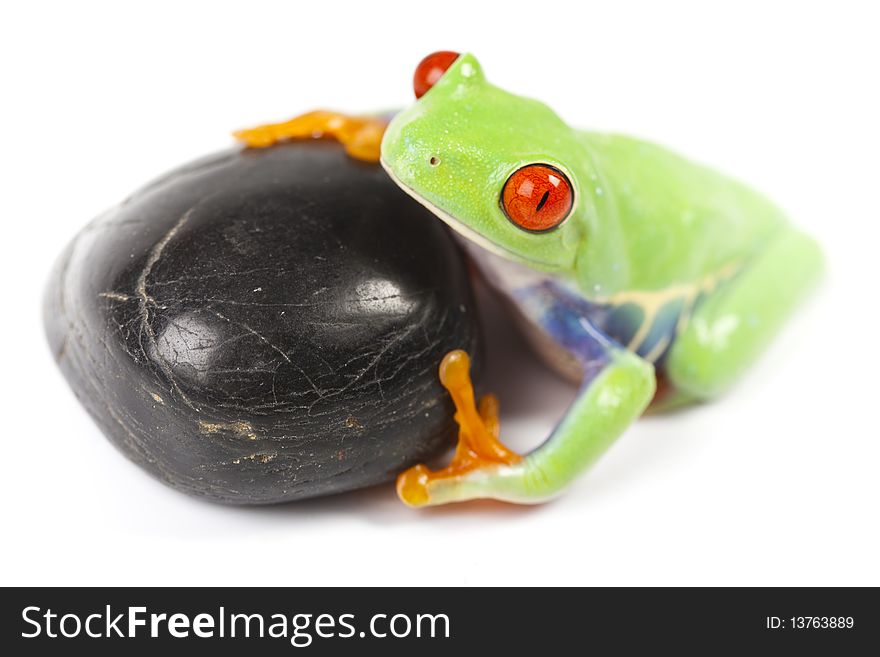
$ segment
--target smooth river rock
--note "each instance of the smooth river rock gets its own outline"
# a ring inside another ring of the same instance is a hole
[[[229,503],[256,504],[284,502],[355,489],[390,480],[404,468],[438,455],[454,443],[453,406],[437,380],[437,366],[445,353],[457,347],[479,354],[477,321],[465,265],[446,228],[389,180],[380,167],[350,160],[337,143],[309,140],[261,150],[230,150],[183,167],[155,181],[85,227],[60,256],[45,298],[45,322],[52,350],[71,387],[107,437],[132,460],[169,485],[186,492]]]

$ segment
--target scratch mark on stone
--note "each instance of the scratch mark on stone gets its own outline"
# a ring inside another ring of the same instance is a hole
[[[165,248],[187,221],[197,206],[193,206],[183,214],[180,218],[163,237],[151,250],[144,267],[137,279],[135,289],[136,294],[139,300],[139,313],[143,332],[147,335],[151,349],[164,373],[173,389],[180,397],[186,406],[199,413],[199,411],[184,392],[180,388],[175,379],[171,367],[161,354],[157,345],[157,338],[149,320],[150,306],[158,305],[155,300],[147,291],[147,281],[152,270],[160,259]]]
[[[227,317],[218,311],[212,310],[211,312],[217,317],[230,323],[239,326],[260,340],[276,352],[289,364],[290,364],[298,370],[309,384],[320,400],[324,395],[322,392],[308,375],[302,367],[292,361],[285,351],[273,343],[260,333],[244,322],[235,321]],[[275,380],[277,373],[277,367],[273,375],[273,383],[272,392],[277,404],[277,398],[275,395]]]
[[[110,291],[108,292],[102,292],[98,294],[99,297],[113,300],[122,302],[129,301],[135,298],[127,294]]]
[[[229,462],[225,462],[222,464],[239,464],[243,461],[251,461],[265,464],[275,460],[277,457],[277,453],[256,453],[251,455],[235,458]]]
[[[244,421],[226,422],[210,422],[199,420],[199,430],[204,434],[211,435],[225,431],[229,431],[239,436],[252,440],[257,440],[258,437],[253,427],[250,423]]]
[[[279,354],[286,362],[290,363],[292,362],[288,355],[280,348],[267,339],[267,338],[245,323],[234,321],[216,311],[211,311],[220,319],[239,326],[263,342]]]
[[[369,371],[376,369],[383,358],[396,344],[404,339],[418,328],[413,324],[398,333],[386,343],[360,371],[348,382],[341,388],[334,390],[325,396],[326,399],[336,397],[350,389],[354,386],[366,376]],[[312,403],[309,407],[308,415],[312,417],[312,411],[317,401]],[[384,402],[384,392],[379,383],[379,390]],[[374,379],[379,380],[377,372]]]

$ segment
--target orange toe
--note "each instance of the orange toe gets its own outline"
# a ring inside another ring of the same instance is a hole
[[[348,154],[357,159],[374,162],[379,162],[381,141],[388,123],[383,119],[374,117],[359,117],[321,110],[306,113],[284,122],[259,126],[234,132],[235,138],[252,148],[263,148],[279,142],[293,139],[332,138],[344,145]]]
[[[484,467],[492,467],[502,464],[512,464],[521,461],[522,457],[509,449],[499,441],[499,406],[497,398],[492,394],[482,397],[478,411],[475,403],[473,386],[470,376],[470,360],[468,354],[462,350],[455,350],[446,355],[440,365],[439,375],[441,383],[448,391],[456,408],[455,419],[459,426],[458,444],[449,466],[433,472],[424,465],[417,465],[400,474],[397,480],[397,491],[400,498],[410,506],[421,506],[428,503],[430,496],[430,484],[435,481],[456,478]]]

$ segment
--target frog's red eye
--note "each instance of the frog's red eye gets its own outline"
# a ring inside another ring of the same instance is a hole
[[[504,186],[501,196],[501,207],[512,223],[525,230],[535,232],[547,231],[557,227],[568,217],[573,205],[573,190],[565,174],[551,166],[543,164],[531,164],[522,167],[511,174]]]
[[[416,69],[413,80],[415,94],[416,98],[421,98],[443,75],[459,56],[459,53],[450,51],[439,51],[426,56],[419,64]]]

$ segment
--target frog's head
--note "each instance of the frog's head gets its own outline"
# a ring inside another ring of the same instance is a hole
[[[416,103],[396,116],[387,128],[381,147],[382,163],[394,181],[462,235],[493,252],[541,270],[559,272],[571,271],[584,233],[585,217],[592,209],[592,199],[581,191],[589,187],[577,179],[575,172],[585,170],[571,130],[551,109],[538,101],[513,95],[488,83],[473,55],[448,53],[447,70],[431,68],[431,57],[425,59],[416,74],[416,94],[425,93]]]

